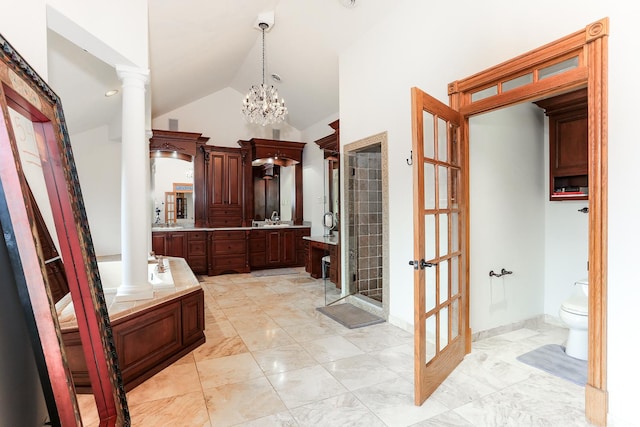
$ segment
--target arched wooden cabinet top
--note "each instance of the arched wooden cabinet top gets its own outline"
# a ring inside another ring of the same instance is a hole
[[[299,142],[286,141],[267,139],[253,138],[249,140],[241,140],[237,142],[241,147],[249,150],[251,159],[255,166],[266,162],[288,166],[302,163],[303,151],[305,143]]]
[[[209,139],[208,137],[203,137],[201,133],[188,132],[153,129],[152,136],[149,141],[149,146],[150,156],[155,157],[170,157],[177,158],[188,161],[192,161],[196,155],[198,146],[206,144]]]
[[[329,123],[329,125],[335,132],[317,140],[314,142],[324,151],[324,158],[326,159],[330,158],[334,160],[337,160],[340,151],[339,120],[335,120],[334,122]]]

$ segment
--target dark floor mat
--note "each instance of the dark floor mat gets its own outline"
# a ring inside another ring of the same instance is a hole
[[[384,322],[385,320],[353,305],[349,303],[344,303],[335,305],[322,307],[318,307],[317,310],[346,327],[352,329],[363,327]]]

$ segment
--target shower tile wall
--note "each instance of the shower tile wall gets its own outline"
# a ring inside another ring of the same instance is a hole
[[[383,241],[382,194],[382,158],[378,148],[378,152],[357,152],[349,158],[349,177],[348,186],[351,196],[349,202],[349,234],[350,238],[349,247],[357,249],[351,253],[349,259],[352,284],[355,292],[381,302],[383,293],[382,284],[382,245]],[[355,283],[353,276],[355,271]]]

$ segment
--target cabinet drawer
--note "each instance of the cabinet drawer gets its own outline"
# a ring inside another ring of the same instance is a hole
[[[188,245],[188,249],[187,253],[189,258],[193,256],[202,256],[206,255],[206,241],[193,241],[189,240]]]
[[[214,259],[214,265],[217,270],[222,269],[240,268],[244,268],[245,264],[245,254],[241,255],[226,255],[222,256],[217,254]]]
[[[246,235],[245,231],[239,230],[237,231],[215,231],[214,234],[214,241],[219,240],[245,240]]]
[[[238,217],[217,217],[211,218],[209,222],[211,227],[217,228],[220,227],[238,227],[242,226],[242,219],[239,215]]]
[[[194,241],[206,241],[206,235],[207,235],[206,231],[198,231],[196,232],[190,232],[187,234],[189,242]]]
[[[246,245],[244,240],[219,240],[215,239],[213,243],[213,251],[215,255],[224,254],[242,254],[243,257],[246,252]]]

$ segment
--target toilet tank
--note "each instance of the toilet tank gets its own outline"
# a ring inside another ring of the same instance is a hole
[[[588,279],[586,278],[584,279],[582,279],[575,282],[575,285],[578,286],[583,293],[588,296]]]

